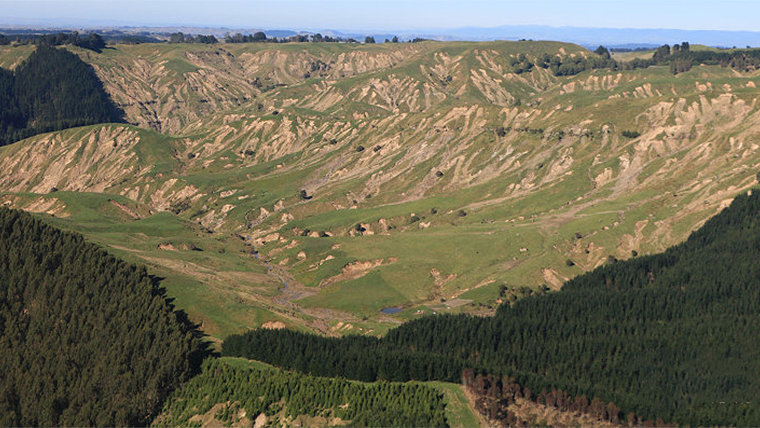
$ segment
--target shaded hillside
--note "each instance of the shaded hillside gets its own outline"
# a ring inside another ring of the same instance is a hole
[[[558,387],[574,396],[598,397],[619,406],[621,419],[629,411],[650,420],[660,419],[686,425],[727,425],[750,426],[760,424],[760,364],[760,346],[755,338],[760,325],[760,217],[760,194],[739,195],[730,207],[708,221],[685,242],[659,254],[610,264],[569,281],[559,293],[519,300],[511,306],[503,305],[492,319],[463,316],[426,317],[390,331],[384,339],[358,338],[331,339],[284,331],[257,330],[225,340],[223,354],[263,360],[276,365],[324,375],[349,376],[365,380],[458,379],[463,366],[513,376],[519,384],[535,392]]]
[[[86,242],[82,236],[60,231],[22,212],[0,208],[0,426],[100,426],[145,425],[157,414],[167,396],[198,369],[206,348],[182,312],[175,312],[156,282],[143,268],[117,260],[97,246]]]
[[[69,52],[43,44],[12,72],[4,70],[0,71],[0,145],[8,144],[38,133],[97,123],[122,121],[122,113],[111,101],[91,67]]]

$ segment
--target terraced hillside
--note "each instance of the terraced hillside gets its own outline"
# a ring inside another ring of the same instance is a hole
[[[565,58],[596,55],[575,45],[551,42],[427,43],[358,45],[341,44],[127,45],[97,53],[71,48],[96,69],[106,88],[133,125],[96,125],[36,136],[1,149],[0,201],[7,205],[46,214],[52,224],[79,231],[123,257],[151,265],[177,303],[216,340],[257,326],[303,328],[333,334],[380,334],[400,322],[434,312],[491,312],[499,303],[559,288],[565,280],[609,261],[658,251],[678,242],[757,181],[760,126],[758,74],[705,65],[673,77],[667,66],[628,71],[596,70],[562,78],[537,65],[525,73],[514,67],[519,54],[536,63],[544,54]],[[11,68],[31,52],[27,47],[0,47],[0,65]]]

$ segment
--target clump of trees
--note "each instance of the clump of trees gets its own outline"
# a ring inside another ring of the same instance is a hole
[[[533,62],[529,60],[527,56],[523,54],[518,54],[518,55],[510,59],[510,65],[513,69],[513,72],[517,74],[521,74],[526,72],[530,72],[534,66]]]
[[[601,57],[609,59],[610,57],[611,59],[611,54],[607,48],[601,45],[593,52],[595,53]]]
[[[181,32],[178,32],[170,34],[168,42],[171,43],[191,43],[210,44],[214,44],[219,43],[215,36],[211,35],[201,35],[203,34],[193,35],[190,34],[186,35]]]
[[[608,50],[601,46],[595,51],[596,55],[587,58],[580,55],[570,56],[551,55],[546,53],[536,58],[535,65],[541,68],[550,70],[555,76],[568,76],[578,74],[587,70],[610,68],[608,69],[616,69],[618,65],[611,57]],[[524,65],[520,67],[523,71],[530,71],[530,69],[525,70]]]
[[[225,35],[225,43],[251,43],[264,42],[268,41],[266,34],[263,32],[257,32],[252,35],[242,35],[241,33],[237,33],[234,35]]]
[[[655,50],[651,59],[645,59],[637,58],[631,61],[619,64],[620,68],[629,69],[646,68],[654,65],[669,66],[671,73],[676,74],[688,71],[695,65],[718,65],[735,69],[741,71],[752,71],[760,68],[760,49],[745,49],[725,51],[709,51],[705,50],[693,51],[687,41],[680,44],[668,45],[662,45]]]
[[[545,53],[531,60],[522,53],[510,59],[510,63],[515,73],[519,74],[531,71],[534,66],[550,70],[555,76],[571,76],[588,70],[599,69],[621,69],[630,70],[649,67],[657,65],[668,66],[673,74],[681,73],[689,70],[696,65],[717,65],[734,68],[743,71],[751,71],[760,68],[760,49],[748,49],[725,51],[692,51],[689,42],[684,42],[671,46],[666,44],[659,47],[655,50],[651,59],[636,58],[626,62],[617,62],[612,58],[609,50],[605,46],[600,46],[593,52],[597,55],[586,57],[579,55],[570,55],[562,56]]]
[[[725,51],[698,51],[690,50],[687,42],[680,45],[674,45],[671,50],[669,61],[671,71],[675,74],[690,70],[693,66],[700,65],[717,65],[730,68],[741,71],[748,72],[760,69],[760,49],[745,49]]]
[[[287,38],[275,39],[267,39],[271,41],[282,43],[292,42],[309,43],[307,42],[316,43],[335,43],[339,42],[344,43],[358,43],[358,41],[352,38],[348,38],[325,36],[319,33],[314,34],[301,34],[292,36]]]

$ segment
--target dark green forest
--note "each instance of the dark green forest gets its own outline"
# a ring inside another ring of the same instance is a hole
[[[607,265],[569,281],[560,292],[542,296],[532,296],[501,307],[493,318],[482,318],[464,315],[428,317],[399,326],[380,339],[366,337],[326,338],[285,330],[257,330],[229,337],[223,344],[223,354],[262,360],[278,366],[326,376],[341,376],[364,380],[435,380],[460,381],[463,367],[498,376],[510,376],[518,384],[533,391],[560,389],[572,396],[595,397],[618,408],[620,418],[631,412],[645,419],[688,425],[760,426],[760,306],[760,195],[756,192],[750,196],[740,194],[731,205],[690,236],[687,241],[660,254],[635,258]]]
[[[106,426],[145,425],[156,415],[171,392],[198,371],[202,360],[207,354],[206,345],[183,313],[175,311],[154,278],[149,277],[144,268],[118,260],[97,246],[86,242],[80,235],[60,231],[23,212],[0,208],[0,426]]]
[[[235,423],[240,408],[252,419],[262,412],[271,418],[281,412],[284,417],[310,416],[337,417],[353,426],[400,427],[446,427],[445,404],[442,394],[431,387],[420,384],[380,382],[375,384],[365,384],[339,379],[321,378],[294,372],[250,367],[237,367],[218,359],[208,359],[204,364],[203,371],[175,393],[155,425],[162,426],[188,426],[192,416],[209,412],[216,403],[227,403],[215,415],[217,419],[227,424]]]
[[[71,127],[110,122],[123,122],[123,114],[110,99],[92,68],[77,56],[63,49],[59,49],[42,43],[14,72],[0,69],[0,146],[8,144],[39,133],[59,130]]]

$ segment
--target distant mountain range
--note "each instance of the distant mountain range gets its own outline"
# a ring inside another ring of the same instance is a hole
[[[658,45],[679,43],[685,41],[695,44],[703,44],[712,46],[733,47],[760,46],[760,32],[738,31],[655,29],[637,29],[562,27],[536,26],[504,26],[492,28],[476,28],[470,27],[450,30],[446,33],[458,39],[483,40],[491,40],[504,39],[508,40],[521,39],[546,40],[559,40],[587,46],[594,46],[603,45],[607,46],[633,44],[637,45],[646,44]]]
[[[556,27],[532,25],[520,26],[503,26],[487,28],[479,27],[445,28],[390,31],[384,30],[361,31],[357,30],[308,28],[302,29],[229,28],[223,27],[183,26],[167,26],[163,27],[147,26],[98,25],[91,22],[74,25],[52,21],[31,25],[19,25],[0,22],[0,33],[15,32],[32,28],[42,31],[59,31],[64,30],[95,31],[99,30],[147,33],[169,33],[177,31],[195,34],[213,34],[218,37],[230,33],[251,34],[258,31],[263,31],[270,37],[287,37],[298,34],[312,33],[362,40],[367,36],[372,36],[379,42],[398,36],[403,41],[419,38],[447,41],[529,40],[550,40],[570,42],[587,47],[595,47],[602,45],[609,47],[655,47],[666,43],[671,44],[687,41],[693,44],[701,44],[718,47],[735,47],[760,46],[760,32],[746,31],[655,29],[567,27]]]
[[[453,29],[435,29],[420,31],[399,32],[398,37],[405,40],[417,37],[439,40],[480,41],[529,39],[534,40],[548,40],[570,42],[589,47],[604,45],[608,47],[651,47],[688,41],[693,44],[701,44],[719,47],[733,47],[760,46],[760,32],[740,31],[655,29],[635,29],[537,26],[502,26],[493,28],[467,27]],[[364,34],[334,32],[334,34],[356,38]],[[385,37],[386,32],[370,33],[380,42],[378,35]]]

